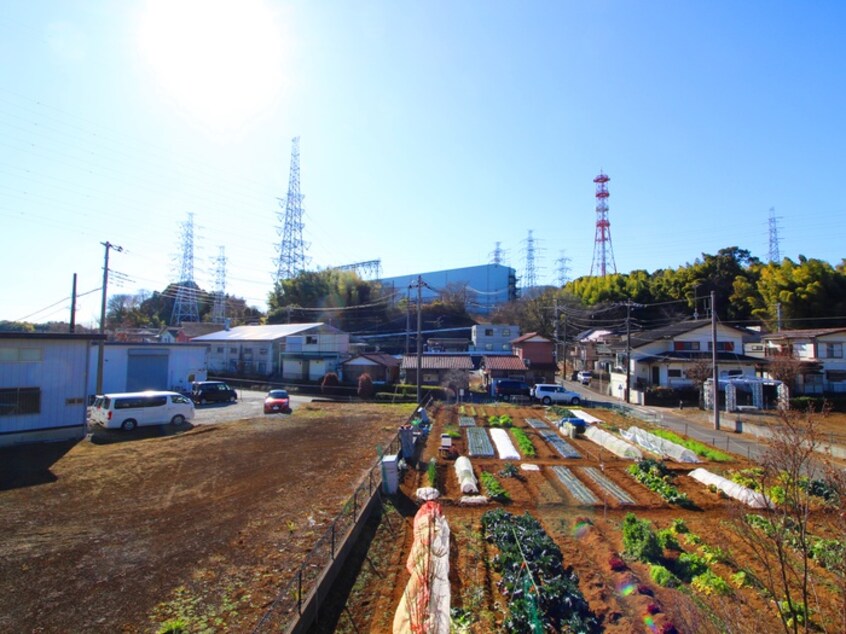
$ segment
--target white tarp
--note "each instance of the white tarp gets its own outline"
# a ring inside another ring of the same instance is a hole
[[[500,459],[507,460],[519,460],[520,456],[513,444],[506,429],[497,428],[493,428],[489,430],[491,438],[495,446]]]
[[[595,424],[603,421],[597,418],[582,410],[578,410],[570,409],[570,412],[574,415],[572,416],[579,418],[586,423]]]
[[[753,508],[759,509],[768,507],[768,503],[766,499],[762,494],[723,477],[713,473],[703,468],[698,468],[691,471],[688,475],[704,485],[708,486],[713,485],[730,497],[739,501]]]
[[[622,439],[610,433],[595,426],[588,426],[584,432],[584,436],[595,443],[603,447],[615,455],[624,459],[639,460],[643,458],[642,452],[636,447]]]
[[[393,634],[449,634],[450,625],[449,543],[451,534],[439,503],[430,501],[423,504],[415,516],[413,532],[414,538],[406,566],[410,576],[393,621]]]
[[[474,494],[478,493],[478,482],[474,474],[470,460],[464,456],[459,456],[455,462],[455,470],[461,492],[465,494]]]
[[[694,452],[682,446],[648,432],[637,427],[632,426],[627,430],[621,430],[621,435],[626,439],[633,442],[651,452],[680,463],[697,463],[701,462]]]

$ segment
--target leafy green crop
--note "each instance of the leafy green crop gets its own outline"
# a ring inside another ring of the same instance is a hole
[[[522,455],[526,457],[535,457],[537,454],[533,444],[531,440],[523,429],[515,427],[511,429],[511,432],[516,441]]]
[[[689,508],[694,506],[687,496],[670,483],[671,477],[664,464],[653,460],[647,459],[630,466],[628,472],[638,481],[670,503]]]
[[[732,460],[731,456],[723,452],[717,450],[697,441],[683,438],[672,432],[662,429],[653,429],[651,433],[689,449],[699,456],[704,457],[715,462],[729,462]]]
[[[509,495],[497,478],[492,473],[482,471],[480,475],[480,480],[487,496],[497,500],[506,500],[510,499]]]

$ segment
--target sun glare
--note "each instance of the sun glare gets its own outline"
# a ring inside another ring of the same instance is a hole
[[[276,15],[264,0],[148,0],[140,19],[138,32],[141,53],[164,92],[186,115],[216,132],[232,132],[249,125],[250,121],[269,109],[279,97],[285,77],[285,46]]]

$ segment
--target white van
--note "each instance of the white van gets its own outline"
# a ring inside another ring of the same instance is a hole
[[[107,428],[129,431],[139,426],[168,424],[179,425],[194,418],[194,405],[190,399],[176,392],[160,391],[146,391],[142,392],[108,394],[97,396],[89,411],[89,422]]]

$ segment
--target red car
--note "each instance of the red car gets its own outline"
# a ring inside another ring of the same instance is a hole
[[[290,400],[289,394],[286,390],[278,389],[274,389],[269,392],[266,397],[264,403],[264,414],[281,413],[291,413]]]

